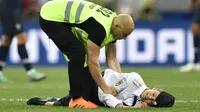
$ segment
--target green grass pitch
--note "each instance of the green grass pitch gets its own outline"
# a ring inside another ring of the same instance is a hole
[[[176,96],[176,103],[174,107],[170,108],[159,108],[137,109],[111,109],[107,108],[91,109],[69,109],[65,107],[56,107],[30,106],[26,105],[26,100],[32,97],[38,96],[42,98],[51,97],[60,97],[65,96],[68,92],[69,88],[68,81],[67,68],[37,68],[42,72],[46,73],[49,77],[43,81],[35,83],[30,83],[27,78],[25,72],[23,68],[5,68],[4,73],[10,81],[5,83],[0,83],[0,112],[162,112],[200,112],[200,72],[180,73],[177,70],[177,68],[154,68],[156,67],[148,68],[141,68],[127,67],[123,68],[124,73],[125,72],[129,72],[133,71],[138,72],[142,76],[148,87],[157,87],[167,91],[171,93]]]

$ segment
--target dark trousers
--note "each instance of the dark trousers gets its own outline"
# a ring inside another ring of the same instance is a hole
[[[68,23],[55,22],[51,21],[45,20],[41,17],[40,18],[40,25],[42,29],[56,45],[60,50],[63,53],[68,57],[70,61],[68,63],[68,69],[70,88],[70,95],[75,99],[81,96],[86,100],[91,100],[94,98],[91,98],[91,94],[95,94],[93,92],[94,89],[92,88],[97,88],[97,86],[92,77],[89,71],[88,67],[84,67],[85,57],[86,52],[84,47],[82,43],[78,40],[72,32],[71,29],[72,25]]]
[[[22,0],[0,0],[0,18],[2,26],[2,34],[7,36],[11,39],[13,39],[14,36],[23,32],[23,28],[22,15]]]

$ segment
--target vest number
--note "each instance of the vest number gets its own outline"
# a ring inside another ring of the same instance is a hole
[[[103,15],[107,17],[110,17],[113,13],[113,12],[106,8],[100,6],[96,4],[93,4],[88,7],[91,9],[92,9],[96,6],[98,6],[98,9],[97,7],[96,11],[101,13]]]

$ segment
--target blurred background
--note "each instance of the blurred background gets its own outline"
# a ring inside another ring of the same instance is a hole
[[[180,73],[177,68],[178,67],[192,61],[194,58],[193,36],[190,28],[193,20],[193,11],[195,4],[198,0],[90,0],[96,3],[106,7],[118,13],[127,13],[131,14],[135,21],[135,29],[127,39],[128,40],[117,42],[117,55],[118,59],[122,65],[123,72],[138,72],[143,78],[148,87],[157,87],[163,89],[176,96],[176,104],[174,108],[164,109],[148,109],[149,112],[181,112],[199,112],[200,108],[200,85],[199,81],[200,77],[199,72]],[[24,10],[23,8],[24,28],[28,35],[28,41],[26,45],[30,60],[39,70],[49,76],[44,81],[37,83],[29,83],[24,73],[17,50],[17,41],[15,37],[12,42],[7,60],[7,67],[4,73],[9,79],[8,83],[0,83],[0,106],[1,112],[28,112],[42,112],[52,110],[55,112],[60,111],[67,111],[66,108],[54,108],[46,107],[48,108],[28,106],[26,104],[27,99],[38,96],[44,98],[51,96],[56,97],[65,96],[68,92],[69,89],[66,62],[63,56],[51,40],[49,40],[45,33],[40,28],[38,21],[38,13],[42,5],[49,0],[23,0]],[[105,58],[104,53],[105,51],[104,47],[101,51],[99,60],[101,65],[105,65]],[[148,110],[144,110],[136,110],[139,112],[145,112]],[[124,112],[124,110],[113,110],[117,112]],[[107,112],[107,109],[102,108],[101,112],[103,111]],[[0,34],[2,32],[0,24]],[[100,110],[91,110],[97,112]],[[132,110],[125,110],[128,111],[132,112]]]
[[[149,66],[177,66],[182,65],[193,60],[193,51],[192,34],[190,28],[190,24],[192,23],[193,15],[192,11],[194,6],[194,3],[199,0],[88,0],[96,3],[106,7],[118,13],[128,13],[132,15],[135,21],[136,26],[135,30],[126,41],[121,41],[117,43],[118,49],[117,55],[119,60],[121,64],[128,65]],[[27,48],[29,53],[30,59],[34,64],[39,65],[57,65],[55,66],[67,64],[66,63],[62,55],[50,39],[49,42],[47,37],[39,27],[38,22],[38,12],[43,4],[49,0],[23,0],[24,10],[23,14],[24,18],[25,26],[25,30],[27,31],[29,40],[28,39]],[[17,65],[21,62],[17,52],[16,45],[16,40],[14,40],[10,48],[10,53],[8,60],[8,65]],[[106,64],[105,63],[105,57],[102,53],[99,60],[102,65]],[[104,52],[103,48],[100,52]]]
[[[186,17],[190,16],[188,15],[191,11],[192,7],[192,2],[190,1],[199,1],[197,0],[152,0],[87,0],[93,2],[106,7],[118,13],[128,13],[132,15],[135,19],[136,20],[141,20],[156,21],[173,18],[174,19],[180,19],[184,20],[191,19]],[[23,0],[24,2],[24,17],[29,20],[32,19],[36,19],[37,17],[37,13],[42,5],[51,0]],[[180,18],[174,18],[175,15]],[[170,16],[170,14],[174,14],[174,16]]]

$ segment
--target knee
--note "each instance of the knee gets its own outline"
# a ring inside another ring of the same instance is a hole
[[[85,57],[86,53],[84,49],[80,50],[82,49],[78,50],[75,52],[74,51],[73,57],[78,59],[79,60],[85,60]]]
[[[12,39],[5,35],[3,35],[2,38],[2,43],[0,43],[4,46],[9,46],[11,43]]]
[[[24,33],[21,33],[17,35],[16,35],[18,42],[18,44],[25,44],[27,40],[27,38],[26,33],[22,32]]]
[[[194,36],[198,36],[200,33],[200,25],[195,23],[194,22],[191,26],[191,30],[192,30]]]
[[[77,49],[75,48],[76,49],[71,48],[69,52],[66,51],[66,53],[70,61],[71,60],[76,61],[85,60],[86,51],[85,51],[84,47],[82,47]],[[66,46],[65,48],[67,48]]]

